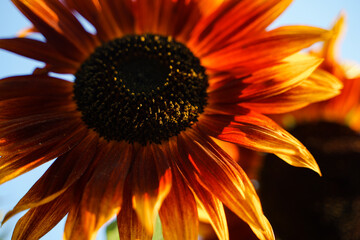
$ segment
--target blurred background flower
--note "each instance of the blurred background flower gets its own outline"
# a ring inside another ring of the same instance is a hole
[[[360,166],[360,65],[340,58],[341,39],[346,25],[346,17],[343,11],[332,25],[334,36],[316,49],[311,49],[310,53],[324,58],[324,63],[314,72],[313,77],[330,74],[342,81],[344,85],[341,94],[329,100],[313,104],[292,113],[272,117],[287,126],[296,137],[302,141],[312,153],[319,164],[323,177],[319,178],[305,169],[299,169],[289,168],[270,156],[266,156],[260,169],[258,178],[260,183],[260,194],[265,211],[273,225],[275,233],[279,239],[306,239],[355,240],[360,239],[360,177],[358,173]],[[286,179],[291,176],[291,180]]]
[[[344,39],[350,39],[345,34],[346,30],[354,32],[357,39],[360,35],[360,30],[348,28],[348,17],[343,10],[334,20],[329,21],[328,28],[332,29],[334,35],[330,40],[309,49],[308,53],[323,57],[324,61],[311,77],[315,78],[330,74],[344,82],[344,87],[340,95],[330,100],[313,104],[292,113],[270,116],[285,127],[307,147],[317,160],[323,175],[321,178],[304,169],[291,167],[283,163],[273,156],[265,155],[233,146],[233,156],[239,160],[239,164],[243,167],[256,186],[265,212],[273,226],[277,239],[287,240],[308,239],[355,240],[360,238],[360,232],[358,227],[360,223],[360,176],[358,175],[360,154],[360,137],[359,133],[360,121],[360,67],[356,62],[359,58],[359,48],[355,45],[352,49],[358,54],[346,55],[340,49],[350,45],[342,44]],[[242,221],[234,218],[231,212],[227,211],[230,235],[230,239],[257,239]],[[204,223],[202,227],[204,238],[208,240],[216,239],[209,228]]]

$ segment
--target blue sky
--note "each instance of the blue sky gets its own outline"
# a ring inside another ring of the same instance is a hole
[[[347,31],[342,46],[341,59],[355,61],[360,63],[360,50],[359,46],[360,40],[360,0],[294,0],[294,2],[278,20],[273,25],[273,27],[283,25],[309,25],[327,28],[331,26],[332,23],[341,10],[345,11],[347,15]],[[31,172],[0,186],[0,215],[11,209],[16,203],[26,192],[36,180],[46,169],[51,164],[49,163]],[[0,0],[0,38],[5,38],[14,36],[18,31],[30,25],[30,24],[13,6],[10,0]],[[41,66],[43,64],[0,50],[0,78],[13,75],[18,75],[31,73],[35,66]],[[12,231],[17,219],[21,217],[20,213],[6,223],[0,230],[0,238],[10,239]],[[47,240],[58,240],[62,239],[62,233],[64,225],[64,220],[59,225],[42,239]],[[104,232],[99,232],[98,240],[104,239]]]

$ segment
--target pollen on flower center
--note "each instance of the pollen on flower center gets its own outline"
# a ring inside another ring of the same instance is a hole
[[[128,35],[104,44],[96,49],[94,53],[85,61],[75,75],[74,97],[84,122],[107,140],[137,142],[144,145],[151,142],[158,143],[178,134],[196,122],[199,115],[206,105],[208,80],[205,71],[200,62],[187,47],[171,38],[157,35],[147,34],[143,35]]]

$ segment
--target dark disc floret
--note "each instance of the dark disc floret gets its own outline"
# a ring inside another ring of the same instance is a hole
[[[190,127],[197,121],[199,115],[203,112],[207,102],[206,89],[208,85],[208,79],[204,69],[201,65],[199,59],[184,45],[168,37],[157,35],[145,34],[143,35],[129,35],[110,41],[97,48],[94,52],[82,65],[75,75],[74,97],[83,120],[89,128],[93,129],[101,136],[108,140],[125,141],[130,143],[137,142],[143,145],[150,143],[160,143]]]

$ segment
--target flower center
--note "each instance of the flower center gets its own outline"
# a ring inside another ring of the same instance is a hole
[[[128,35],[104,44],[96,49],[92,55],[85,61],[75,75],[74,97],[83,120],[89,128],[93,129],[107,140],[126,141],[130,143],[137,142],[143,145],[154,142],[158,143],[178,134],[195,123],[200,113],[204,111],[207,101],[206,89],[208,85],[208,80],[205,71],[200,62],[185,45],[175,41],[170,37],[146,34],[144,35]]]

